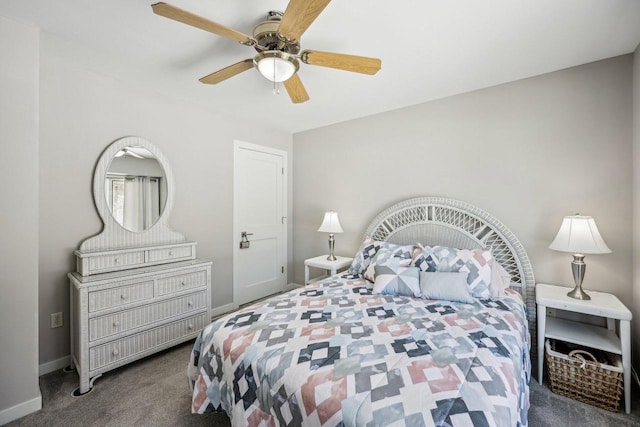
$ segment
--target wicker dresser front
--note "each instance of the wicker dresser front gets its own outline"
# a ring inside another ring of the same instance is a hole
[[[79,395],[90,391],[94,380],[103,373],[151,354],[195,337],[211,319],[210,307],[211,261],[195,259],[187,261],[87,276],[83,276],[77,272],[68,274],[70,280],[72,359],[80,378]]]

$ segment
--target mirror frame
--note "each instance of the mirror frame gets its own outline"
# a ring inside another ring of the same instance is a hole
[[[80,247],[81,251],[109,250],[121,248],[127,248],[143,246],[152,246],[186,241],[184,236],[170,229],[168,223],[169,217],[174,205],[175,188],[173,173],[166,157],[157,147],[144,138],[135,136],[128,136],[119,139],[110,144],[102,153],[96,165],[93,178],[93,193],[94,203],[104,226],[102,232],[95,236],[84,241]],[[163,212],[155,224],[146,230],[136,232],[128,230],[118,223],[112,215],[108,206],[105,193],[104,181],[111,162],[117,152],[128,146],[137,146],[145,148],[155,156],[165,174],[167,189],[166,201]]]

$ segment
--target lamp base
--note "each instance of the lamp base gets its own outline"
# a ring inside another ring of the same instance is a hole
[[[567,293],[567,297],[568,296],[572,298],[580,300],[591,300],[591,298],[588,294],[583,291],[581,287],[576,286],[573,290]]]
[[[335,242],[334,235],[335,234],[331,233],[329,235],[329,255],[326,260],[332,261],[336,261],[337,259],[334,253]]]
[[[580,300],[591,300],[590,296],[583,291],[582,287],[582,283],[585,273],[586,269],[586,265],[584,261],[584,254],[573,254],[572,269],[575,285],[574,289],[567,294],[569,297]]]

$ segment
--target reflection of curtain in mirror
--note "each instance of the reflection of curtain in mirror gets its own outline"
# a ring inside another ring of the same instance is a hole
[[[156,222],[159,217],[160,212],[159,205],[159,179],[139,176],[140,177],[126,177],[124,188],[124,202],[123,223],[124,227],[132,231],[141,231],[149,228]]]
[[[140,231],[144,230],[144,214],[145,202],[144,198],[145,192],[144,177],[125,177],[124,194],[124,202],[123,223],[124,227],[132,231]]]
[[[150,226],[154,224],[159,219],[160,213],[160,178],[150,177],[149,180],[149,188],[150,210],[150,222],[147,224]]]

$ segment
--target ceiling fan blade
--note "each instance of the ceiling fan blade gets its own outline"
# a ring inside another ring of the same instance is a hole
[[[114,157],[133,157],[139,159],[144,159],[145,157],[137,153],[126,147],[125,147],[114,155]]]
[[[280,24],[278,31],[280,34],[290,40],[298,40],[301,36],[330,2],[332,0],[290,0]]]
[[[301,59],[304,63],[348,71],[372,75],[377,73],[381,67],[381,60],[377,58],[373,58],[335,53],[318,51],[305,50],[301,54]]]
[[[127,150],[125,153],[125,155],[133,157],[139,159],[145,159],[145,157],[130,150]]]
[[[256,44],[255,40],[249,36],[243,33],[212,21],[172,5],[162,2],[151,5],[154,13],[182,23],[196,27],[234,41],[247,45],[252,45]]]
[[[216,84],[252,68],[254,67],[253,59],[246,59],[246,60],[239,62],[224,68],[199,79],[200,82],[207,84]]]
[[[285,81],[283,83],[288,93],[290,98],[293,103],[301,103],[305,102],[309,100],[309,96],[297,73],[292,76],[292,77]]]

